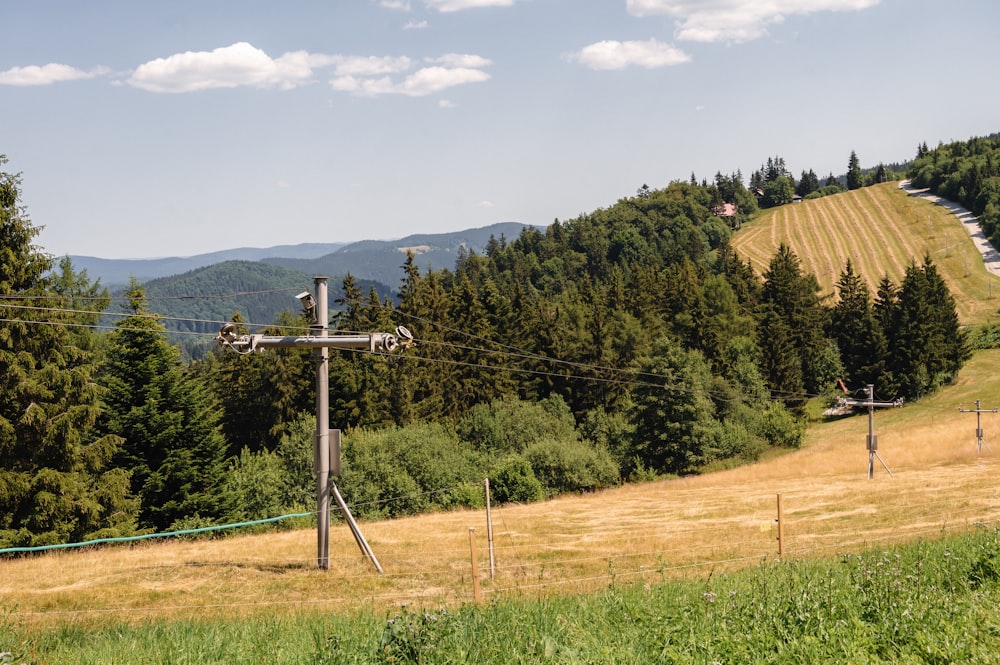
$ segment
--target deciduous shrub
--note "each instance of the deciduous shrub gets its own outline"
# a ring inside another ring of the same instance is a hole
[[[562,439],[560,440],[543,440],[535,443],[526,451],[525,456],[548,495],[552,496],[565,492],[591,491],[618,485],[620,472],[617,464],[606,449],[594,447],[576,439]]]

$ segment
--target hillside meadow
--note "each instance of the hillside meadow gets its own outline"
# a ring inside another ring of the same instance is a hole
[[[999,350],[977,352],[952,386],[918,403],[874,413],[880,454],[892,475],[876,460],[874,479],[867,478],[866,413],[810,426],[803,447],[745,467],[697,476],[635,484],[585,496],[567,496],[536,504],[500,506],[492,510],[494,567],[491,579],[486,511],[465,510],[360,525],[385,572],[380,575],[360,552],[346,526],[336,523],[331,530],[331,571],[315,569],[316,533],[312,528],[208,540],[159,540],[124,546],[62,551],[1,561],[0,591],[5,609],[17,608],[18,620],[32,626],[144,621],[183,617],[232,617],[290,612],[365,609],[380,611],[404,605],[434,607],[470,602],[473,598],[471,550],[475,543],[482,596],[486,599],[514,596],[544,596],[604,587],[612,580],[642,582],[702,576],[777,560],[777,494],[782,494],[785,559],[824,557],[918,539],[936,538],[1000,519],[1000,491],[995,480],[1000,464],[1000,413],[982,415],[986,446],[977,451],[976,414],[960,412],[980,398],[984,409],[1000,404]]]
[[[835,285],[849,258],[874,295],[881,277],[888,275],[898,286],[910,261],[920,264],[926,254],[930,256],[955,298],[960,321],[967,326],[997,321],[1000,304],[1000,278],[986,271],[982,257],[958,218],[945,207],[906,193],[896,181],[766,210],[735,234],[732,241],[733,248],[762,275],[781,243],[788,245],[800,258],[803,270],[816,275],[823,296],[836,297]]]
[[[595,494],[493,509],[495,575],[491,573],[485,511],[459,511],[360,525],[386,573],[377,574],[342,523],[332,527],[330,572],[316,570],[314,529],[191,541],[173,540],[0,560],[0,626],[34,662],[317,662],[649,662],[662,657],[675,662],[811,662],[898,662],[904,654],[915,662],[989,662],[1000,628],[994,611],[1000,595],[1000,487],[1000,413],[982,415],[985,445],[977,449],[976,415],[958,410],[980,399],[988,409],[1000,398],[999,350],[977,352],[953,385],[918,403],[876,412],[874,420],[886,469],[877,462],[873,479],[867,478],[867,413],[812,425],[801,448],[749,466],[691,477],[634,484]],[[781,494],[785,557],[778,557],[777,498]],[[472,542],[476,547],[481,603],[473,595]]]

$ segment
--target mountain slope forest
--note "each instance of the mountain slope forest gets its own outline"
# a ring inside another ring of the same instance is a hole
[[[528,227],[516,239],[492,238],[483,253],[461,252],[453,268],[422,271],[408,255],[398,293],[391,298],[347,275],[335,300],[334,328],[340,331],[389,331],[402,324],[414,333],[418,345],[402,354],[330,353],[330,423],[345,430],[341,490],[363,517],[386,517],[478,503],[480,479],[490,477],[495,501],[531,501],[670,474],[682,475],[754,461],[772,449],[795,448],[802,442],[808,403],[832,396],[839,379],[854,387],[874,382],[880,395],[916,400],[951,380],[970,354],[953,296],[930,254],[912,257],[899,277],[862,275],[846,256],[837,281],[838,298],[822,298],[819,282],[783,242],[761,272],[732,248],[734,219],[753,222],[762,207],[783,206],[787,183],[800,188],[778,157],[752,176],[753,192],[735,174],[641,189],[609,206],[545,228]],[[113,306],[108,292],[65,259],[57,265],[31,242],[38,232],[19,201],[20,174],[0,176],[0,382],[0,547],[58,543],[271,517],[312,506],[313,363],[307,351],[286,348],[245,356],[220,350],[188,362],[165,335],[161,302],[136,281]],[[854,190],[896,175],[883,168],[862,173],[852,152],[846,185]],[[301,335],[309,329],[306,318],[286,311],[266,332]],[[803,197],[845,196],[834,178]],[[102,313],[116,307],[121,313],[109,331],[99,324]],[[230,320],[245,327],[247,314],[235,311]],[[220,296],[218,286],[190,298]]]

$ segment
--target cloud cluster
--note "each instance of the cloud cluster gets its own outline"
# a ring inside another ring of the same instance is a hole
[[[450,54],[428,61],[428,66],[421,67],[399,79],[392,76],[405,74],[413,66],[409,58],[397,58],[382,62],[354,59],[336,65],[335,76],[329,83],[336,90],[363,96],[375,96],[385,94],[400,94],[410,96],[426,96],[454,86],[488,80],[491,76],[482,69],[492,63],[481,56],[461,54]]]
[[[627,12],[634,17],[659,16],[674,17],[677,28],[674,36],[680,41],[713,42],[746,42],[765,36],[769,25],[782,23],[786,16],[803,15],[824,11],[851,11],[865,9],[877,4],[878,0],[626,0]]]
[[[750,41],[765,36],[769,25],[781,23],[788,15],[804,15],[821,11],[838,11],[861,10],[877,4],[879,0],[626,0],[626,11],[634,17],[665,16],[675,19],[675,38],[680,41],[736,43]],[[648,68],[656,68],[682,64],[692,60],[685,52],[669,44],[651,39],[644,41],[622,41],[607,40],[593,43],[565,57],[595,70],[617,70],[632,66]]]
[[[425,61],[419,68],[411,58],[404,56],[353,56],[314,54],[303,51],[289,52],[275,58],[245,41],[208,51],[190,51],[152,60],[138,66],[125,81],[128,85],[154,93],[184,93],[215,89],[249,87],[288,90],[315,82],[323,70],[333,70],[329,83],[334,90],[365,96],[396,94],[411,96],[425,96],[459,85],[487,80],[491,77],[483,69],[492,63],[481,56],[469,54],[448,54]],[[0,73],[0,84],[19,86],[42,85],[107,75],[109,70],[102,68],[87,72],[63,64],[49,64],[44,66],[17,67]]]
[[[22,67],[16,67],[0,72],[0,85],[25,86],[37,86],[46,85],[56,82],[62,82],[93,78],[108,74],[108,68],[99,67],[89,71],[82,70],[63,64],[50,63],[42,66],[33,65]]]
[[[230,46],[202,52],[186,52],[152,60],[137,67],[127,81],[129,85],[152,92],[163,93],[178,93],[220,88],[252,87],[289,89],[297,87],[312,80],[314,67],[325,63],[324,56],[317,57],[301,51],[287,53],[276,59],[271,58],[263,51],[244,41]]]
[[[424,4],[429,8],[444,13],[459,11],[467,9],[486,7],[508,7],[513,5],[516,0],[424,0]]]
[[[288,90],[316,82],[324,70],[333,69],[327,81],[334,90],[360,96],[401,95],[418,97],[436,93],[451,87],[489,80],[490,76],[484,69],[493,63],[480,56],[451,54],[417,63],[405,56],[354,56],[315,54],[296,50],[274,58],[245,41],[208,51],[188,51],[140,64],[125,81],[128,85],[155,93],[181,93],[223,88],[253,87]],[[625,0],[627,14],[637,17],[664,16],[674,19],[674,37],[680,41],[739,43],[766,36],[768,27],[782,22],[788,16],[827,11],[859,11],[877,4],[879,0]],[[611,39],[595,42],[563,57],[593,70],[619,70],[629,67],[658,68],[688,63],[692,57],[673,45],[653,38],[645,40],[619,41]],[[0,85],[35,86],[110,75],[106,67],[86,71],[64,64],[51,63],[43,66],[16,67],[0,72]],[[442,13],[485,7],[508,7],[518,0],[422,0],[426,8]],[[392,10],[411,11],[410,0],[374,0],[381,7]],[[404,29],[426,29],[427,21],[407,22]]]
[[[596,70],[614,70],[623,69],[629,66],[638,66],[650,69],[680,64],[690,61],[690,56],[671,45],[651,39],[644,41],[628,41],[624,42],[607,40],[588,45],[579,51],[569,55],[567,59],[574,61]]]

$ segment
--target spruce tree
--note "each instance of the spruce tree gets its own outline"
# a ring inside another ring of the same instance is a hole
[[[900,395],[908,399],[916,399],[951,381],[969,356],[965,335],[959,326],[954,300],[930,258],[926,256],[922,265],[910,264],[904,276],[893,313],[892,326],[893,335],[889,337],[891,352],[891,367],[898,383]]]
[[[165,530],[183,524],[218,522],[229,518],[233,511],[232,499],[226,488],[227,448],[220,424],[220,410],[206,383],[182,366],[178,349],[168,343],[157,315],[146,312],[143,289],[133,280],[128,291],[132,313],[121,320],[110,335],[106,359],[99,378],[107,390],[108,416],[104,424],[108,432],[124,439],[121,451],[115,458],[121,465],[132,470],[132,489],[141,499],[140,526],[145,529]]]
[[[635,428],[633,453],[644,467],[655,471],[682,474],[695,472],[699,467],[714,459],[714,405],[710,397],[712,379],[709,367],[699,352],[685,350],[675,341],[664,339],[656,344],[651,354],[639,364],[639,384],[633,393],[634,405],[632,416]]]
[[[828,388],[830,383],[836,379],[836,375],[830,376],[831,368],[826,366],[829,360],[828,343],[824,334],[824,325],[828,314],[817,295],[820,289],[814,274],[802,272],[799,259],[789,247],[782,243],[764,275],[765,281],[762,294],[762,302],[770,312],[784,323],[791,347],[795,352],[801,364],[801,374],[805,389],[812,393],[818,393]],[[773,376],[771,389],[787,391],[787,388],[773,381]],[[786,361],[774,360],[779,366]],[[763,339],[761,343],[762,349],[767,342]]]
[[[20,176],[0,172],[0,303],[0,547],[43,545],[135,533],[137,504],[129,492],[129,473],[109,463],[121,440],[114,436],[102,436],[95,426],[101,410],[102,393],[92,378],[96,370],[93,341],[85,327],[71,329],[65,324],[92,324],[107,295],[64,262],[58,275],[47,276],[53,261],[32,243],[40,229],[32,225],[20,203]],[[95,296],[95,300],[75,301],[83,293]],[[0,154],[0,167],[7,159]]]
[[[853,389],[878,382],[884,373],[887,344],[884,332],[878,322],[871,300],[870,292],[862,277],[855,271],[849,258],[837,284],[839,299],[831,314],[830,335],[836,342],[845,370],[844,381]]]
[[[850,155],[847,173],[846,177],[848,190],[858,189],[864,185],[863,176],[858,157],[853,149]]]

